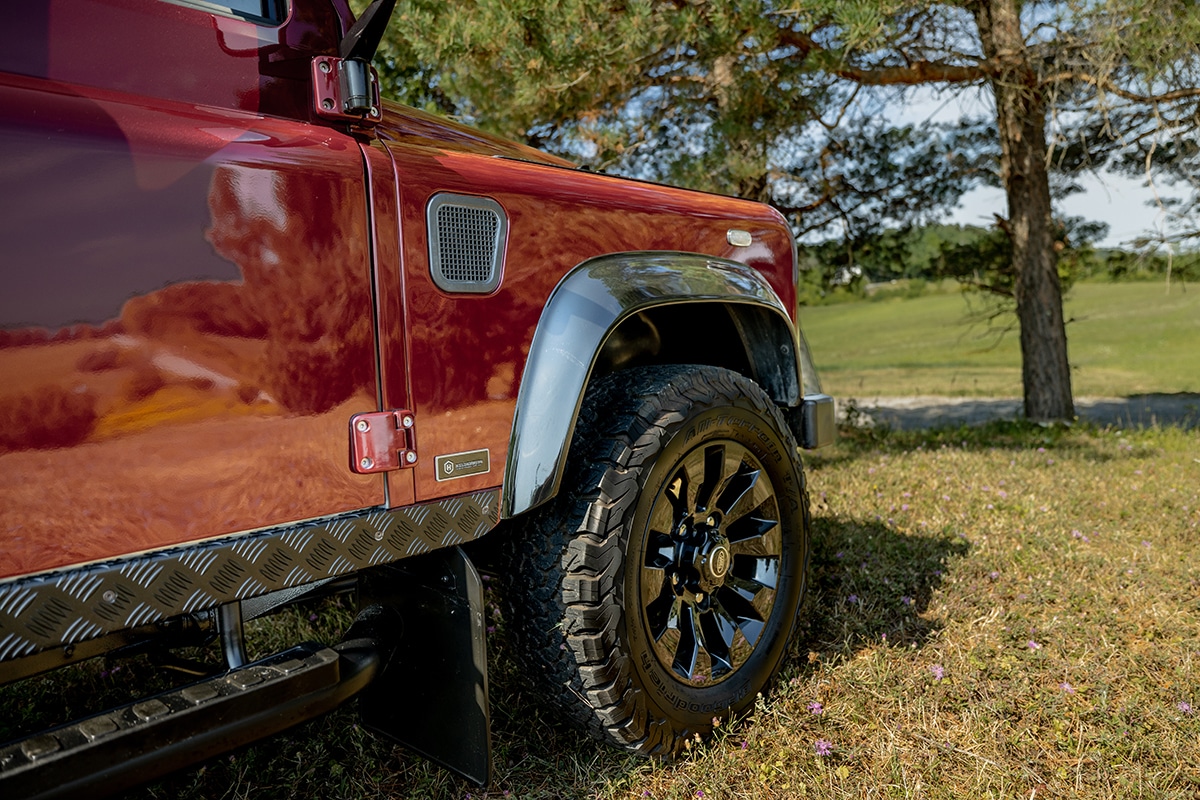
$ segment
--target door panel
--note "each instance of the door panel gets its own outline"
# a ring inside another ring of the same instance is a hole
[[[384,478],[352,474],[348,464],[348,418],[377,406],[368,213],[362,153],[355,139],[327,128],[232,109],[154,99],[107,87],[0,73],[0,195],[14,201],[0,218],[4,288],[0,300],[0,578],[382,504]],[[117,2],[129,15],[162,3]]]

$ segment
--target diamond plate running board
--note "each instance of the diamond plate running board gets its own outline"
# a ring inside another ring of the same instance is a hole
[[[234,536],[91,565],[0,582],[0,684],[19,676],[10,661],[60,647],[68,658],[73,645],[114,632],[333,577],[477,539],[491,529],[498,521],[499,491],[491,490],[398,509],[375,509],[329,519]]]

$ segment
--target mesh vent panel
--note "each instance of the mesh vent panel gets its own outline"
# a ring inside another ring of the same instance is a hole
[[[497,265],[498,234],[501,223],[500,215],[491,209],[449,204],[443,204],[436,209],[436,233],[438,245],[439,263],[435,265],[435,269],[445,281],[457,283],[488,284],[492,282]]]

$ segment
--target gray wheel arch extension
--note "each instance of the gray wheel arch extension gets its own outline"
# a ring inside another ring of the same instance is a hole
[[[753,377],[779,405],[794,407],[802,401],[799,349],[804,347],[781,300],[757,271],[733,261],[698,254],[643,252],[604,256],[584,262],[563,278],[547,300],[535,331],[519,389],[502,498],[501,517],[511,517],[541,504],[557,493],[584,393],[606,343],[623,323],[645,313],[686,306],[718,306],[728,312]]]

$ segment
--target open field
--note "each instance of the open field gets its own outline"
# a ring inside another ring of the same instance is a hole
[[[969,301],[956,291],[919,297],[806,308],[801,316],[826,392],[840,398],[917,395],[1018,397],[1022,395],[1019,344],[1016,329],[1001,337],[997,329],[966,321],[973,311],[981,310],[978,297]],[[1082,283],[1070,290],[1065,305],[1069,353],[1075,396],[1123,396],[1142,393],[1200,392],[1200,286],[1172,283],[1169,295],[1165,283]]]
[[[1200,659],[1200,431],[1172,429],[1132,431],[994,423],[989,426],[928,432],[848,431],[833,449],[807,459],[814,514],[814,551],[804,630],[773,692],[761,702],[754,718],[722,727],[717,738],[669,765],[624,756],[550,720],[506,661],[503,620],[490,639],[496,781],[487,795],[358,728],[352,708],[134,793],[137,798],[658,798],[1051,798],[1176,798],[1194,800],[1200,793]],[[0,696],[0,719],[12,726],[36,708],[63,701],[78,708],[142,667],[136,660],[91,666],[82,693],[70,693],[52,676]],[[258,648],[281,636],[334,636],[350,617],[336,606],[312,621],[308,609],[257,628]],[[830,755],[817,755],[817,741],[829,742]]]

